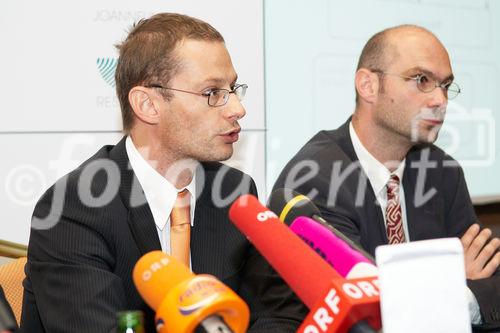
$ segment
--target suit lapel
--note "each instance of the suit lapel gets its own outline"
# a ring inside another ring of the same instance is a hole
[[[371,234],[370,237],[375,238],[373,232],[376,231],[379,236],[379,241],[384,244],[388,243],[384,219],[381,209],[379,205],[372,187],[364,171],[360,166],[358,179],[365,177],[368,182],[365,193],[364,200],[364,204],[360,207],[355,208],[363,211],[360,216],[367,216],[369,220],[361,223],[371,224],[367,231]],[[335,140],[348,157],[353,163],[360,162],[355,152],[349,132],[349,124],[352,118],[351,116],[347,122],[342,125],[336,132],[336,136]]]
[[[205,170],[201,164],[197,170],[196,181],[196,195],[197,199],[195,209],[194,223],[191,235],[191,260],[193,272],[209,272],[215,275],[222,272],[213,272],[214,262],[217,257],[213,250],[219,244],[212,244],[219,242],[218,237],[221,233],[217,232],[217,222],[221,220],[225,216],[221,216],[221,211],[211,205],[211,193],[210,189],[212,185],[210,172]]]
[[[418,168],[410,166],[412,163],[421,160],[422,148],[417,146],[410,151],[407,157],[403,180],[403,185],[405,192],[406,216],[410,238],[410,241],[420,240],[434,238],[438,235],[443,235],[442,226],[440,222],[439,208],[442,201],[439,193],[435,194],[430,200],[422,201],[421,197],[426,193],[432,189],[434,185],[430,180],[436,177],[432,176],[433,169],[427,171],[425,179],[418,179]],[[423,187],[421,191],[417,189],[417,181],[424,181]]]
[[[228,220],[228,211],[229,207],[217,207],[213,204],[212,195],[213,181],[218,169],[211,167],[208,163],[203,163],[197,171],[196,184],[197,199],[194,216],[194,223],[191,235],[191,260],[193,272],[211,274],[223,280],[234,272],[230,267],[231,257],[227,254],[231,252],[229,243],[233,244],[237,243],[235,239],[231,240],[226,239],[230,234],[226,228],[231,228],[231,224]]]
[[[128,223],[141,254],[142,255],[155,250],[162,250],[158,235],[151,212],[147,204],[140,207],[129,209]]]
[[[223,211],[207,205],[198,201],[196,206],[195,215],[195,221],[191,235],[191,256],[193,272],[200,272],[209,273],[220,277],[224,276],[223,265],[218,261],[223,260],[224,254],[223,252],[225,240],[219,238],[224,233],[219,230],[220,226],[220,222],[225,220],[228,216],[224,216]]]
[[[158,236],[153,217],[141,186],[130,165],[125,145],[126,136],[114,148],[110,153],[110,158],[117,163],[121,176],[121,184],[119,192],[122,200],[128,211],[128,223],[136,243],[142,255],[154,250],[161,250],[161,245]]]

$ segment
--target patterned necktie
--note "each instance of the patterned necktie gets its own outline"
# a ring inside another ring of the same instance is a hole
[[[391,177],[387,184],[387,196],[386,219],[386,223],[387,235],[389,244],[396,244],[405,242],[405,239],[402,222],[402,216],[400,204],[399,199],[399,188],[400,182],[398,176],[392,174]]]
[[[190,268],[190,231],[191,227],[190,214],[190,193],[186,188],[184,190],[178,193],[175,203],[170,216],[171,227],[170,228],[170,254],[176,259]]]

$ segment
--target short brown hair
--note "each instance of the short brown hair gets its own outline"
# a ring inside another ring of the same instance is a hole
[[[176,59],[173,52],[179,43],[186,39],[214,41],[224,42],[222,35],[208,23],[195,18],[184,15],[172,13],[159,13],[147,19],[143,19],[134,24],[125,40],[120,44],[116,45],[119,51],[119,57],[115,75],[116,89],[121,108],[123,125],[123,129],[127,134],[133,125],[134,115],[128,99],[129,92],[134,86],[158,83],[166,85],[176,73],[180,63],[180,59]],[[164,97],[168,98],[168,93],[164,92]]]

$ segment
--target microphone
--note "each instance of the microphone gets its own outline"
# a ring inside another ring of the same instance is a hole
[[[316,205],[306,196],[299,193],[293,190],[284,188],[273,190],[268,201],[268,205],[271,210],[278,215],[280,220],[290,226],[297,217],[304,216],[311,218],[322,225],[329,230],[353,249],[361,253],[366,258],[373,263],[375,263],[374,257],[364,250],[362,247],[355,243],[332,225],[322,218],[320,211]]]
[[[251,195],[245,195],[240,197],[234,202],[229,211],[230,219],[266,259],[288,284],[297,295],[311,310],[298,332],[374,332],[373,328],[377,329],[381,328],[378,283],[375,277],[361,279],[345,280],[327,263],[284,224],[278,218],[274,213],[260,203],[257,198]],[[357,323],[366,319],[371,325],[364,323]]]
[[[172,257],[160,251],[152,251],[141,257],[136,264],[133,270],[133,277],[134,283],[140,295],[151,308],[156,311],[155,322],[158,333],[194,332],[199,333],[243,333],[247,331],[249,320],[249,309],[245,302],[233,291],[213,276],[205,274],[195,275],[184,265]]]
[[[350,279],[351,278],[373,276],[377,276],[378,272],[377,268],[370,260],[365,257],[358,251],[354,249],[323,225],[308,217],[297,217],[290,226],[290,230],[300,237],[328,263],[343,277]]]

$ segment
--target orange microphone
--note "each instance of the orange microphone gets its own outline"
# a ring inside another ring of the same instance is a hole
[[[156,311],[155,322],[158,333],[202,332],[245,333],[249,322],[249,309],[245,302],[233,291],[213,276],[205,274],[195,275],[184,265],[172,257],[160,251],[152,251],[141,257],[136,264],[133,271],[133,279],[138,291],[147,304]]]

